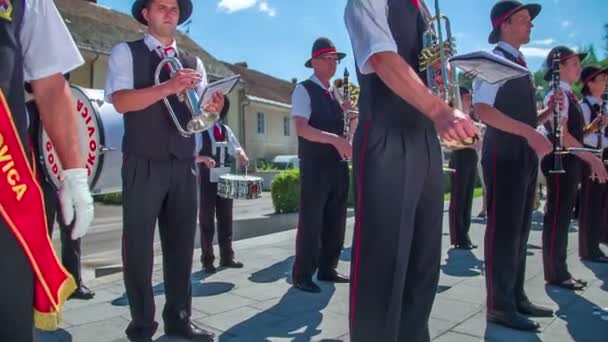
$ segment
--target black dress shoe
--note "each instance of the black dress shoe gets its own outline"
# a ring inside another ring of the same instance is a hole
[[[216,272],[217,271],[216,267],[212,264],[208,264],[210,265],[203,265],[203,272],[204,272],[208,274],[212,274]]]
[[[317,279],[320,281],[330,282],[339,283],[349,283],[349,278],[336,272],[334,272],[329,274],[325,274],[321,273],[317,275]]]
[[[529,316],[536,317],[551,317],[554,315],[554,311],[551,309],[534,304],[529,301],[524,301],[526,302],[521,302],[517,305],[517,309],[519,313]]]
[[[95,292],[92,291],[82,284],[81,286],[76,289],[70,296],[69,299],[75,299],[88,300],[92,299],[95,295]]]
[[[308,281],[302,281],[294,282],[293,285],[296,288],[306,292],[315,293],[319,293],[321,292],[321,288],[311,280],[306,280]]]
[[[508,312],[496,311],[492,310],[487,312],[487,321],[493,323],[505,326],[514,329],[525,331],[533,331],[538,330],[540,326],[538,323],[531,320],[526,317],[521,315],[516,312]]]
[[[180,328],[165,328],[165,334],[169,336],[181,337],[187,339],[191,341],[200,342],[213,342],[215,334],[202,329],[197,326],[191,322],[187,326]]]
[[[464,244],[458,244],[454,246],[454,248],[464,250],[469,250],[476,249],[478,246],[471,243],[466,243]]]
[[[245,265],[241,262],[237,261],[233,259],[232,259],[228,261],[221,261],[220,264],[221,267],[234,268],[241,268]]]

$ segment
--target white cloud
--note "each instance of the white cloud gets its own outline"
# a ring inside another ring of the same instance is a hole
[[[563,20],[561,23],[561,26],[565,28],[570,27],[572,23],[571,22],[567,20]]]
[[[232,13],[248,9],[257,7],[259,11],[268,15],[272,17],[276,16],[277,12],[275,8],[271,7],[268,2],[264,0],[260,1],[256,0],[220,0],[218,4],[219,9],[228,13]]]
[[[259,10],[264,13],[268,14],[270,17],[274,17],[276,14],[276,9],[271,7],[270,6],[267,2],[263,1],[259,3]]]
[[[555,39],[551,38],[546,38],[548,39],[537,40],[531,41],[530,44],[537,45],[552,45],[555,41]]]
[[[526,47],[521,47],[520,50],[524,55],[525,57],[534,58],[545,58],[549,53],[551,49],[549,48]]]
[[[242,10],[252,7],[256,4],[257,0],[221,0],[218,5],[218,9],[219,8],[228,12],[229,13],[231,13]]]

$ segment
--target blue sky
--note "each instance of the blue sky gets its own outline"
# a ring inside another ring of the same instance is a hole
[[[353,74],[354,66],[350,44],[343,20],[343,11],[347,0],[194,0],[194,10],[189,35],[216,58],[232,63],[246,61],[250,67],[274,76],[288,80],[296,76],[300,81],[310,75],[310,70],[302,66],[310,54],[313,41],[320,36],[326,36],[333,40],[338,49],[349,54],[338,68],[338,77],[346,66]],[[573,47],[594,45],[599,58],[605,56],[605,43],[602,39],[604,23],[608,23],[608,0],[538,0],[544,8],[534,22],[536,26],[533,30],[531,43],[523,49],[531,69],[535,70],[541,67],[542,61],[551,47],[561,44]],[[496,0],[440,0],[443,12],[451,18],[460,53],[490,48],[486,41],[490,28],[489,12]],[[97,0],[101,4],[129,14],[132,0]],[[434,0],[426,0],[429,5],[434,8]]]

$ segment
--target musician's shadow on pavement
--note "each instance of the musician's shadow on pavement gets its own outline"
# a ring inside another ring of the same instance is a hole
[[[608,264],[597,263],[593,262],[585,261],[581,261],[587,268],[593,272],[595,278],[600,280],[603,282],[600,288],[604,291],[608,291]],[[608,315],[608,313],[605,314]]]
[[[234,336],[241,337],[246,337],[247,341],[255,342],[268,341],[276,339],[287,339],[293,342],[309,342],[322,332],[320,326],[323,320],[322,310],[326,308],[335,292],[335,285],[331,283],[317,282],[322,289],[321,293],[314,294],[303,292],[292,287],[280,298],[278,302],[264,311],[260,312],[228,329],[219,337],[218,341],[223,342],[230,341]]]
[[[545,290],[548,295],[559,307],[555,314],[558,320],[562,320],[566,325],[568,332],[574,341],[594,341],[600,336],[606,336],[605,333],[608,329],[606,327],[606,323],[602,317],[608,317],[608,312],[602,312],[601,308],[592,302],[581,296],[578,292],[564,289],[550,285],[546,285]]]
[[[200,271],[191,274],[192,293],[192,297],[203,297],[219,295],[231,291],[235,286],[233,283],[208,281],[202,282],[211,275]],[[111,305],[116,306],[128,306],[129,304],[126,292],[119,297],[115,299],[111,302]],[[153,295],[155,296],[164,295],[165,291],[164,286],[164,281],[153,286]]]
[[[249,280],[255,283],[272,283],[284,279],[291,283],[290,277],[293,264],[295,256],[289,256],[283,260],[274,264],[273,264],[268,267],[255,272],[250,275]]]
[[[447,275],[462,277],[474,277],[479,276],[483,273],[484,262],[478,258],[471,250],[461,250],[453,248],[447,251],[448,257],[444,265],[441,265],[442,272]]]
[[[58,341],[67,342],[72,342],[73,338],[71,334],[67,331],[63,329],[59,329],[54,331],[44,331],[36,329],[35,328],[34,341],[39,342],[54,342]]]

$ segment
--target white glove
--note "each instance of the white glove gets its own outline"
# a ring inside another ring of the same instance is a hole
[[[85,235],[94,217],[94,210],[93,199],[90,192],[87,180],[87,170],[84,168],[63,170],[63,183],[61,188],[58,192],[60,204],[65,225],[68,226],[74,221],[71,236],[72,240],[77,240]]]

